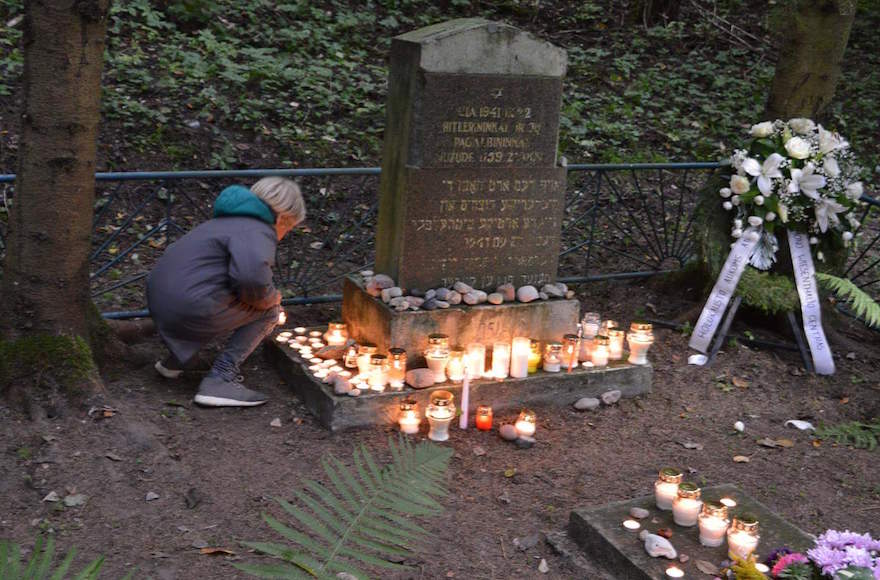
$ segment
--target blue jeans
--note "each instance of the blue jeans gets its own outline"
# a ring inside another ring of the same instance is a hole
[[[214,360],[210,375],[218,376],[226,380],[232,380],[240,374],[239,367],[265,338],[270,334],[278,323],[281,306],[276,306],[261,312],[257,318],[235,330],[228,340],[223,350]]]

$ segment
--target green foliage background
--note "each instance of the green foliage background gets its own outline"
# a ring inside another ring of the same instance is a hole
[[[289,165],[320,166],[378,164],[383,129],[387,55],[393,35],[454,17],[482,16],[512,23],[566,48],[570,58],[561,125],[561,152],[574,162],[648,161],[720,158],[742,142],[745,127],[759,121],[776,58],[768,30],[772,1],[717,0],[703,10],[684,2],[679,21],[648,29],[627,16],[626,3],[607,0],[585,2],[376,0],[350,1],[119,0],[113,3],[105,70],[104,123],[100,153],[105,169],[139,169]],[[832,111],[835,127],[849,138],[869,171],[880,163],[876,104],[880,99],[880,57],[873,31],[880,25],[880,3],[862,0],[844,63],[844,73]],[[21,0],[0,0],[0,116],[1,171],[14,171],[16,98],[21,68]],[[724,22],[737,26],[733,33],[723,32]]]

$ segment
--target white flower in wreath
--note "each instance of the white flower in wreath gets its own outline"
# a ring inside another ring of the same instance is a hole
[[[794,118],[789,120],[788,124],[795,133],[806,135],[812,133],[816,126],[812,120],[807,118]]]
[[[760,195],[757,195],[753,200],[756,205],[761,206],[764,204],[765,200],[764,196]]]
[[[837,161],[834,157],[829,156],[824,159],[823,166],[825,173],[828,177],[835,178],[840,175],[840,170],[839,165]]]
[[[840,135],[826,130],[820,125],[818,126],[819,144],[819,152],[824,155],[838,149],[842,149],[848,147],[849,143],[843,139]]]
[[[762,218],[758,216],[750,216],[749,215],[748,220],[749,225],[756,228],[760,226],[763,222]]]
[[[767,212],[764,217],[764,221],[770,222],[774,221],[776,218],[776,214],[773,212]]]
[[[784,157],[777,153],[773,153],[761,164],[756,160],[752,158],[746,159],[743,164],[743,170],[751,176],[757,177],[757,183],[759,191],[765,195],[769,194],[772,190],[772,179],[782,179],[783,177],[780,168],[780,164],[784,161]],[[736,192],[740,194],[746,192]]]
[[[732,193],[730,188],[726,187],[720,189],[719,194],[720,194],[722,198],[727,198],[731,197]]]
[[[816,200],[814,210],[818,226],[821,232],[825,233],[830,225],[836,225],[841,222],[836,214],[846,211],[845,207],[839,203],[831,199],[821,197]]]
[[[850,225],[851,229],[858,229],[860,225],[859,221],[852,212],[851,212],[846,215],[847,220]]]
[[[861,181],[851,183],[846,186],[846,194],[847,198],[853,201],[856,201],[860,199],[863,193],[863,186]]]
[[[750,183],[748,178],[744,176],[738,175],[732,175],[730,182],[730,188],[734,194],[743,194],[749,191],[750,187]]]
[[[741,199],[739,195],[735,195],[730,199],[731,203],[735,206],[739,206],[741,202]]]
[[[757,138],[764,138],[770,136],[773,132],[773,123],[770,121],[766,121],[752,126],[750,130],[751,135]]]
[[[842,239],[843,239],[845,245],[848,246],[853,238],[853,233],[849,231],[845,231],[842,235]]]
[[[735,228],[731,233],[732,237],[737,239],[743,236],[743,230],[739,228]]]
[[[818,238],[814,236],[811,236],[809,239],[809,243],[812,245],[817,245],[819,242]]]
[[[810,154],[810,146],[809,142],[802,138],[798,137],[793,137],[786,141],[784,145],[785,149],[792,158],[799,159],[806,159]]]
[[[741,229],[743,225],[743,223],[741,219],[735,219],[734,222],[734,227],[738,229]]]
[[[724,209],[728,211],[732,210],[733,206],[733,204],[729,201],[724,201],[722,205]]]
[[[818,199],[819,195],[817,190],[825,186],[827,182],[825,177],[815,173],[815,166],[809,162],[803,169],[791,169],[791,180],[788,187],[788,192],[793,193],[800,192],[813,199]]]

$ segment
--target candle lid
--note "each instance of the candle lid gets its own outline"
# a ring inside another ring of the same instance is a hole
[[[717,501],[707,501],[703,503],[702,509],[702,513],[707,516],[718,517],[722,519],[728,519],[728,510],[725,505]]]
[[[731,526],[731,529],[735,531],[740,530],[753,534],[757,534],[759,523],[757,517],[751,514],[742,514],[733,518]]]
[[[456,356],[463,356],[465,352],[464,348],[459,346],[455,346],[450,349],[450,354]]]
[[[394,347],[395,348],[390,348],[388,352],[392,359],[400,359],[406,357],[406,350],[402,348]]]
[[[431,394],[430,401],[432,405],[439,406],[449,406],[452,404],[454,396],[451,392],[444,390],[438,390]]]
[[[699,499],[701,495],[701,489],[695,484],[691,482],[684,482],[679,484],[678,489],[678,497],[682,498],[695,499]]]
[[[433,333],[428,335],[428,340],[429,344],[435,344],[444,343],[448,341],[448,335],[440,333]]]
[[[574,342],[578,340],[578,335],[576,334],[565,334],[562,339],[566,342]]]
[[[625,334],[623,330],[615,329],[610,329],[606,332],[609,338],[613,337],[617,338],[618,337],[622,338]]]
[[[651,332],[653,328],[652,324],[644,321],[633,321],[630,326],[630,330],[634,332]]]
[[[680,484],[683,479],[683,475],[682,471],[676,468],[672,467],[663,467],[659,472],[659,479],[665,482],[669,483],[673,483]]]
[[[370,358],[370,365],[381,365],[386,362],[387,356],[380,354],[372,354]]]
[[[328,325],[328,329],[333,330],[342,330],[346,329],[346,324],[342,322],[330,322]]]
[[[598,346],[608,346],[610,341],[608,336],[600,335],[595,337],[595,344]]]
[[[561,342],[552,341],[551,342],[547,342],[545,346],[547,350],[561,350],[562,346]]]
[[[519,421],[536,422],[536,416],[535,412],[530,409],[524,408],[520,413],[517,420]]]
[[[370,343],[362,343],[358,349],[358,354],[373,354],[377,352],[377,345]]]
[[[408,398],[401,400],[399,406],[401,411],[413,410],[417,409],[418,405],[417,401],[411,398]]]
[[[619,328],[619,324],[617,321],[609,319],[610,320],[605,320],[602,324],[602,325],[606,330],[609,329]]]
[[[492,414],[492,407],[487,405],[479,405],[477,408],[477,414],[480,415],[487,416]]]

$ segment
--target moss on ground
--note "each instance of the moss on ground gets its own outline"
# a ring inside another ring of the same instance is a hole
[[[14,340],[0,341],[0,390],[5,390],[12,382],[33,380],[36,386],[44,386],[53,382],[68,390],[78,390],[96,371],[91,348],[83,338],[78,336],[39,334],[30,334]]]

